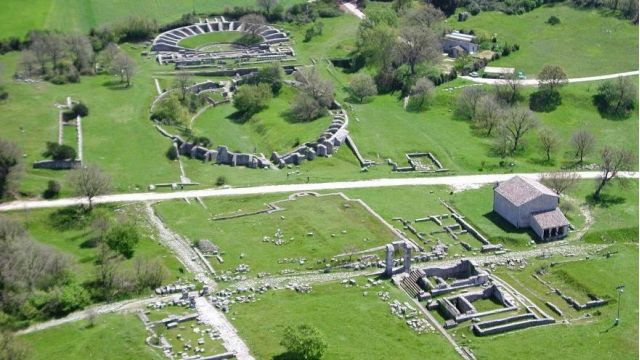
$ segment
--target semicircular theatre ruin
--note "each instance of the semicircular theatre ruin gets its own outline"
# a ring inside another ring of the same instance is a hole
[[[166,31],[158,35],[153,41],[151,51],[157,52],[156,59],[160,64],[175,64],[182,67],[197,65],[211,65],[226,59],[235,59],[241,61],[267,61],[293,59],[295,55],[293,48],[284,44],[289,41],[288,35],[284,32],[271,25],[265,24],[254,24],[237,21],[228,21],[223,16],[213,18],[213,20],[205,19],[194,24]],[[180,41],[192,37],[209,33],[222,32],[240,32],[258,36],[263,39],[260,43],[249,46],[243,46],[236,49],[221,51],[202,51],[185,47],[179,45]]]

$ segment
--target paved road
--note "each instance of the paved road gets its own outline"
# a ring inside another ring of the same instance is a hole
[[[576,78],[567,79],[569,83],[576,83],[594,81],[610,79],[619,77],[636,76],[640,74],[640,71],[630,71],[632,72],[627,72],[588,77]],[[498,84],[505,83],[505,80],[498,79],[480,78],[476,78],[468,76],[460,76],[460,78],[478,83],[487,84]],[[525,86],[538,86],[538,79],[526,79],[519,82]]]
[[[402,186],[449,185],[458,188],[474,185],[488,184],[506,180],[517,175],[536,179],[540,177],[542,173],[512,173],[508,174],[498,174],[424,177],[416,178],[389,178],[352,181],[279,185],[269,185],[250,187],[194,190],[169,192],[154,192],[105,195],[94,198],[93,203],[98,204],[124,202],[157,201],[188,198],[197,198],[239,195],[250,195],[274,193],[287,193],[344,189],[376,188]],[[17,201],[0,204],[0,212],[44,208],[52,208],[88,204],[85,198],[66,198],[55,200],[39,200]],[[576,173],[583,179],[595,179],[601,175],[598,171]],[[634,172],[620,172],[619,177],[638,178],[638,174]]]

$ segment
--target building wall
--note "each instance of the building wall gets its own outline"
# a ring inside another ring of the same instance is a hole
[[[531,214],[536,213],[553,210],[557,207],[559,202],[559,198],[555,196],[551,196],[546,194],[537,197],[530,201],[520,206],[519,211],[518,220],[519,228],[530,227]]]
[[[518,228],[518,208],[514,206],[500,194],[494,191],[494,195],[493,210],[514,226]]]

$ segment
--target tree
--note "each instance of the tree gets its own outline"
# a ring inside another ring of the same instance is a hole
[[[600,112],[607,115],[611,115],[617,117],[623,117],[628,116],[635,106],[635,101],[637,97],[637,86],[626,77],[618,77],[617,79],[603,83],[598,88],[598,92],[594,99],[595,102]]]
[[[299,121],[310,121],[315,119],[319,117],[322,113],[323,108],[318,101],[309,95],[305,93],[299,93],[294,100],[290,111],[293,116]]]
[[[91,43],[87,37],[83,35],[76,34],[68,36],[66,40],[68,45],[68,50],[71,55],[74,66],[82,72],[93,72],[95,63],[95,54]]]
[[[323,79],[315,67],[304,67],[294,73],[294,77],[299,84],[302,90],[313,98],[323,107],[330,107],[334,100],[333,91],[333,85],[330,80]]]
[[[256,3],[257,6],[265,12],[266,17],[270,17],[271,13],[271,12],[278,4],[278,0],[257,0]]]
[[[69,182],[74,189],[77,195],[86,197],[89,204],[89,209],[92,209],[92,202],[93,198],[109,191],[111,181],[109,176],[104,173],[97,166],[91,165],[78,168],[72,171],[69,176]]]
[[[411,88],[409,102],[408,106],[410,110],[417,111],[421,111],[427,107],[430,103],[434,93],[435,87],[432,81],[425,77],[420,77],[416,82]]]
[[[594,199],[600,200],[602,189],[612,180],[616,179],[621,171],[632,168],[637,161],[635,155],[632,151],[620,148],[613,148],[609,146],[605,146],[600,153],[601,162],[600,163],[601,175],[597,183],[596,189],[593,195]]]
[[[47,189],[45,191],[43,195],[45,199],[57,198],[61,189],[61,187],[60,183],[54,180],[49,180],[47,185]]]
[[[423,5],[415,8],[409,11],[406,16],[406,23],[413,26],[419,26],[424,27],[431,28],[443,21],[445,17],[441,10],[437,9],[431,3],[426,3]]]
[[[520,107],[515,107],[506,112],[505,116],[505,120],[503,124],[504,129],[507,133],[512,144],[512,152],[517,150],[523,136],[538,125],[538,118],[528,109]]]
[[[138,291],[140,291],[146,288],[154,289],[162,285],[162,284],[168,276],[168,269],[157,259],[141,259],[137,258],[134,262],[134,274]]]
[[[571,140],[571,144],[575,151],[575,156],[580,158],[579,163],[582,164],[584,157],[592,151],[595,144],[595,138],[591,133],[584,129],[580,129],[573,134]]]
[[[135,73],[136,67],[134,60],[125,53],[120,51],[115,57],[111,63],[110,72],[115,75],[120,75],[120,83],[126,83],[126,87],[129,87],[131,83],[131,79]]]
[[[458,96],[457,98],[455,111],[457,115],[464,119],[470,120],[474,118],[476,114],[477,108],[481,98],[485,95],[485,91],[481,87],[477,86],[472,86],[468,87],[465,87]]]
[[[29,348],[26,346],[17,338],[11,333],[7,331],[2,331],[4,332],[0,332],[0,359],[7,360],[23,360],[28,358],[29,352]]]
[[[375,83],[373,79],[370,75],[366,74],[355,74],[352,78],[349,84],[349,89],[353,96],[361,103],[363,102],[366,97],[377,95],[377,89]]]
[[[547,23],[551,25],[555,25],[560,24],[561,21],[560,20],[558,17],[552,15],[548,18]]]
[[[37,74],[40,70],[39,62],[36,56],[33,51],[29,50],[22,50],[19,62],[19,68],[22,76],[26,78],[30,78]]]
[[[175,78],[174,82],[175,86],[179,91],[181,96],[180,100],[183,101],[186,99],[187,94],[189,90],[189,87],[192,81],[190,73],[183,70],[178,72]]]
[[[530,94],[529,101],[529,108],[534,111],[543,112],[550,112],[555,110],[561,103],[561,98],[560,94],[557,90],[553,90],[548,88],[543,88],[539,90]]]
[[[520,97],[521,82],[515,75],[511,75],[495,86],[496,98],[505,103],[512,105],[516,103]]]
[[[258,33],[261,27],[260,25],[263,25],[267,23],[265,17],[259,14],[250,13],[239,18],[239,22],[247,24],[255,25],[256,26],[251,26],[245,27],[254,38]]]
[[[96,266],[95,270],[96,274],[96,282],[99,288],[102,292],[102,298],[108,300],[110,299],[112,291],[115,285],[115,281],[119,257],[117,253],[110,249],[108,245],[102,240],[98,245],[96,260]]]
[[[392,7],[395,12],[399,14],[403,14],[405,13],[411,8],[412,4],[412,0],[393,0],[392,5]]]
[[[44,153],[44,156],[49,157],[56,161],[73,160],[75,159],[77,155],[76,150],[72,147],[67,145],[61,144],[54,142],[47,142],[47,149]]]
[[[104,237],[104,241],[110,249],[129,259],[133,256],[134,250],[140,239],[140,235],[136,227],[132,224],[119,224],[110,228],[106,233]]]
[[[49,57],[48,46],[45,38],[47,34],[40,32],[31,32],[29,36],[31,43],[29,49],[33,54],[35,58],[38,63],[41,74],[45,74],[47,70],[47,65],[49,61]]]
[[[561,67],[557,65],[545,65],[542,69],[538,75],[538,83],[539,88],[544,89],[555,91],[568,83],[567,75]]]
[[[538,138],[540,143],[540,147],[546,155],[547,161],[548,163],[551,159],[551,153],[557,150],[560,144],[559,139],[551,129],[545,127],[539,130],[538,134]]]
[[[98,57],[99,63],[101,68],[109,70],[112,68],[112,64],[117,56],[122,52],[115,43],[112,42],[107,44],[103,50],[100,53]]]
[[[265,83],[270,85],[273,94],[276,95],[278,94],[282,86],[284,75],[282,68],[278,62],[273,62],[266,66],[260,68],[254,78],[254,82],[259,83]]]
[[[62,35],[55,33],[50,33],[44,38],[45,42],[45,50],[51,60],[54,70],[58,68],[59,61],[64,57],[68,49],[64,38]]]
[[[378,66],[382,68],[389,66],[392,59],[391,55],[398,36],[395,28],[385,23],[380,23],[373,26],[361,26],[358,34],[357,45],[359,54],[361,54],[367,64]],[[363,20],[364,24],[367,20]]]
[[[442,53],[441,46],[437,37],[433,30],[422,28],[418,26],[403,27],[400,31],[400,35],[396,42],[395,51],[398,57],[398,61],[408,65],[412,76],[416,74],[416,65],[422,62],[427,61],[432,62],[438,59]]]
[[[266,107],[269,101],[272,97],[272,92],[270,86],[267,84],[258,84],[256,85],[243,85],[239,87],[233,97],[233,104],[236,109],[247,118],[258,112],[265,107]]]
[[[181,103],[177,94],[171,94],[157,104],[151,116],[151,119],[158,121],[163,124],[172,125],[180,125],[184,126],[188,123],[189,115],[187,110]]]
[[[541,176],[540,182],[551,189],[559,195],[563,194],[568,190],[572,188],[578,183],[579,177],[575,172],[565,171],[560,171],[562,172],[546,173]]]
[[[76,116],[85,117],[89,115],[89,109],[86,104],[85,104],[81,102],[74,104],[72,107],[72,112],[74,116]]]
[[[477,103],[474,120],[478,127],[486,130],[486,136],[491,136],[493,129],[499,127],[504,117],[504,110],[500,104],[496,101],[494,96],[488,95],[483,95]]]
[[[22,154],[20,150],[15,143],[0,138],[0,198],[8,198],[16,195],[18,190],[20,178],[22,177],[23,167],[21,162]]]
[[[326,351],[327,345],[323,336],[318,329],[309,325],[303,324],[296,327],[288,326],[285,328],[283,338],[280,344],[285,348],[290,356],[295,359],[314,360],[320,360]]]

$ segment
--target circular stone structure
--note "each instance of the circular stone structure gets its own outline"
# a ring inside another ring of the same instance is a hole
[[[286,42],[289,40],[287,34],[276,28],[270,25],[264,24],[253,24],[236,21],[228,21],[223,17],[216,17],[211,21],[207,19],[191,25],[169,30],[160,34],[154,39],[151,50],[161,52],[182,52],[193,51],[195,50],[177,45],[179,42],[187,38],[208,33],[216,32],[235,31],[259,36],[264,40],[260,43],[268,45]]]

